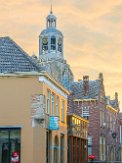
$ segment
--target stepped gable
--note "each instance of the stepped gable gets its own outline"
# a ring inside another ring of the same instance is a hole
[[[93,80],[95,81],[90,80],[89,83],[89,88],[88,93],[85,97],[84,93],[83,80],[81,80],[77,82],[73,82],[72,87],[71,85],[71,90],[74,95],[75,99],[98,99],[100,91],[100,81],[98,80]]]
[[[0,37],[0,73],[9,73],[20,72],[24,72],[39,71],[39,68],[31,57],[23,50],[9,37]]]

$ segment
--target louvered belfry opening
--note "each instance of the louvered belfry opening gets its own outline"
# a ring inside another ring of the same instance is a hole
[[[89,88],[89,76],[87,75],[85,76],[83,76],[83,84],[84,96],[88,96]]]

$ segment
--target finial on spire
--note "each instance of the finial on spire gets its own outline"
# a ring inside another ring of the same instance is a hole
[[[52,13],[52,6],[53,0],[50,0],[50,13]]]

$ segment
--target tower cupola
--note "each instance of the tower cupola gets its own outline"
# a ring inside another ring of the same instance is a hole
[[[39,37],[39,56],[41,61],[50,60],[64,59],[63,56],[63,35],[60,31],[56,29],[56,18],[52,11],[52,7],[51,10],[49,14],[46,19],[46,29],[44,29],[41,33]]]

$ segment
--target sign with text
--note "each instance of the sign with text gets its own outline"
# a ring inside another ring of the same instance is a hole
[[[49,125],[48,129],[51,130],[59,130],[59,117],[55,116],[50,116],[49,119]]]

